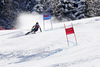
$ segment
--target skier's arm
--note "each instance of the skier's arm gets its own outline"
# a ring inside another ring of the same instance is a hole
[[[33,30],[34,26],[33,26],[31,30]]]
[[[40,30],[42,33],[41,27]]]

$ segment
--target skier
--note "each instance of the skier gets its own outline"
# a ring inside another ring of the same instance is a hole
[[[33,32],[34,33],[35,33],[39,30],[37,29],[40,28],[41,33],[42,31],[38,22],[36,22],[36,24],[32,27],[31,31],[26,33],[25,35],[26,35]]]
[[[38,31],[38,28],[40,28],[41,33],[42,31],[38,22],[36,22],[36,24],[32,27],[31,32],[32,32],[36,33],[34,32]]]

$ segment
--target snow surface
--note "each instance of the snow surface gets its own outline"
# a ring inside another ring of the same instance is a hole
[[[100,67],[100,17],[96,17],[92,18],[79,20],[75,21],[65,22],[59,23],[55,23],[55,19],[53,19],[53,30],[47,30],[42,32],[38,31],[37,34],[30,34],[25,36],[24,34],[30,30],[33,24],[34,25],[37,20],[40,24],[43,31],[43,24],[42,15],[25,14],[21,14],[18,19],[18,21],[20,24],[19,28],[15,30],[4,30],[0,31],[0,67]],[[69,41],[69,48],[68,46],[65,33],[64,24],[66,24],[66,28],[69,27],[71,27],[71,23],[73,23],[74,28],[78,44],[75,43],[74,34],[68,35]],[[49,22],[48,25],[50,25]]]

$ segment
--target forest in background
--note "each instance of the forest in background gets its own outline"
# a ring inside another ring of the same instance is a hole
[[[50,14],[55,17],[60,21],[64,21],[68,20],[66,21],[76,20],[80,19],[93,17],[98,16],[100,16],[100,1],[98,0],[0,0],[0,27],[2,26],[6,29],[10,29],[14,27],[16,25],[16,21],[15,20],[20,13],[24,12],[28,12],[33,13],[31,12],[36,12],[40,14],[42,14],[43,13],[43,9],[45,14],[46,13],[50,10]]]

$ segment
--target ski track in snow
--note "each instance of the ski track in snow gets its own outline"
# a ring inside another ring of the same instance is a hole
[[[75,61],[70,62],[72,63],[66,62],[68,63],[61,63],[49,66],[46,67],[67,67],[71,66],[74,67],[74,65],[81,64],[88,62],[89,62],[100,59],[100,56],[96,56],[98,57],[91,57],[86,59],[82,59]]]
[[[13,58],[15,58],[19,61],[13,62],[14,64],[18,63],[27,62],[25,61],[30,61],[31,59],[34,60],[32,59],[36,60],[40,60],[55,54],[60,52],[64,50],[67,50],[75,46],[75,45],[72,46],[67,48],[61,49],[50,50],[50,51],[45,50],[47,47],[44,49],[45,48],[41,49],[34,49],[36,50],[32,49],[34,50],[23,51],[19,51],[9,52],[11,53],[5,52],[8,54],[0,54],[0,60],[4,60],[5,59],[9,60]],[[8,63],[11,64],[13,63]]]

